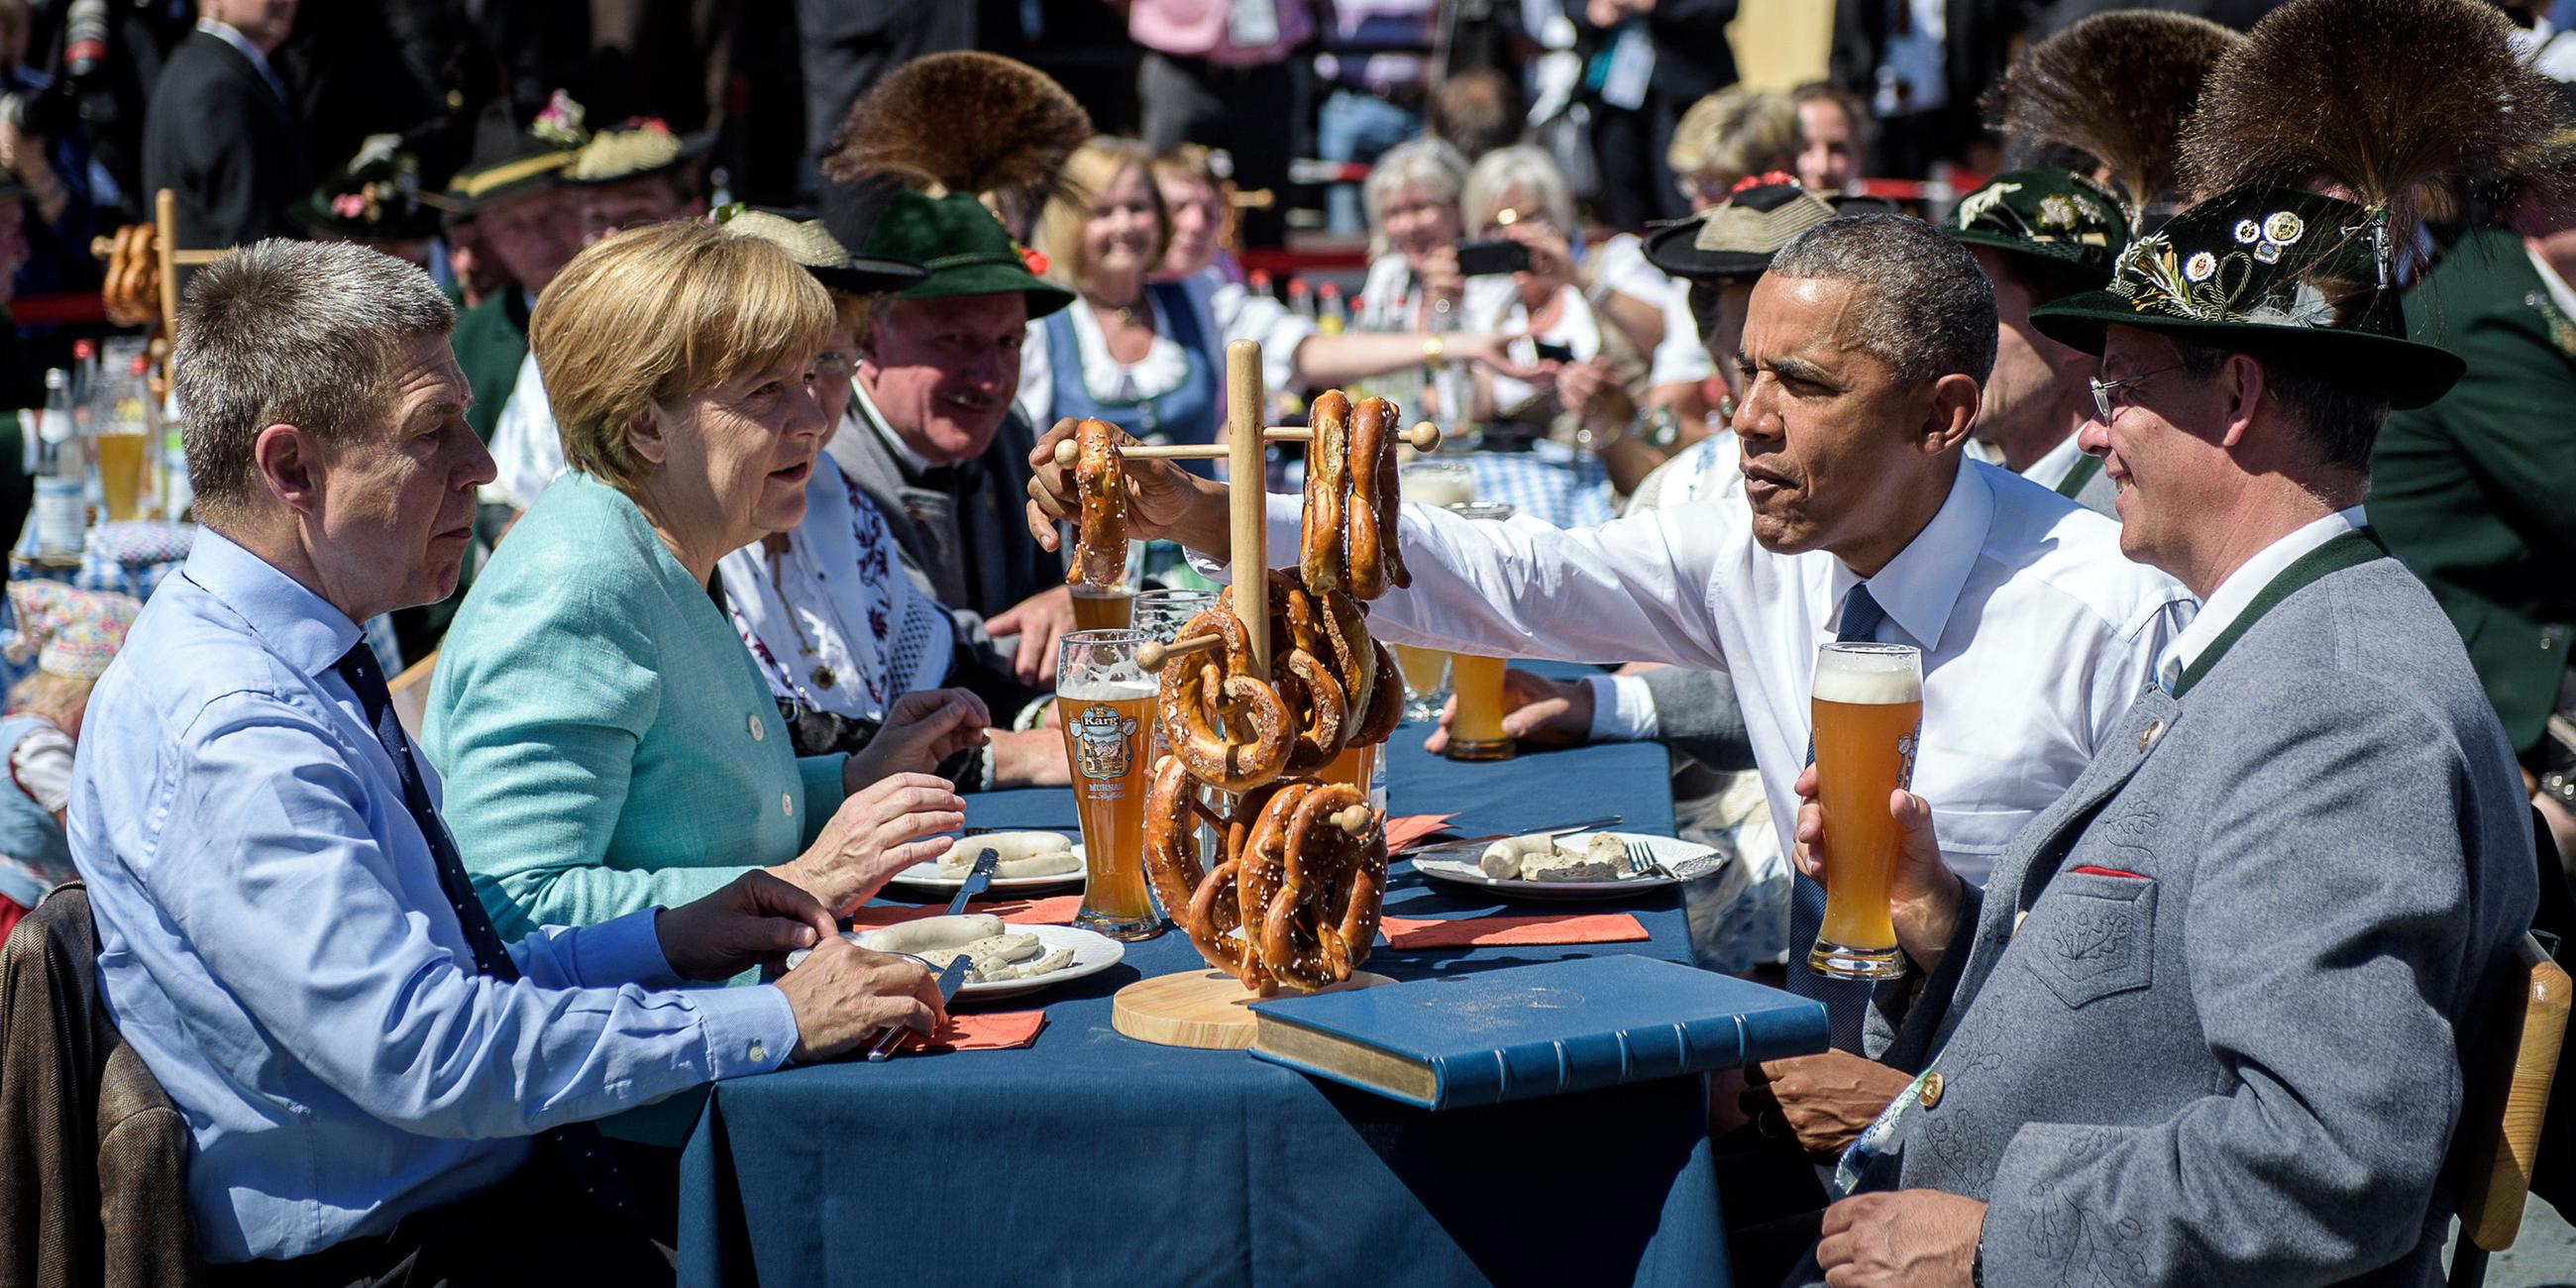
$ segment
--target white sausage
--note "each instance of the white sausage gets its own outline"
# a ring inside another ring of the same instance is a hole
[[[924,918],[872,931],[859,937],[859,946],[881,952],[902,952],[928,956],[943,951],[953,953],[966,945],[1003,934],[1006,926],[999,917],[984,914]]]

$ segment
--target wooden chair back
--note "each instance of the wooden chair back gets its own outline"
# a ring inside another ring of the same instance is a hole
[[[2472,1111],[2483,1105],[2482,1115],[2464,1119],[2459,1129],[2468,1135],[2459,1207],[2461,1243],[2491,1253],[2509,1248],[2516,1239],[2534,1169],[2545,1110],[2556,1074],[2576,984],[2531,935],[2526,934],[2516,947],[2515,992],[2499,1015],[2500,1049],[2481,1101],[2472,1101]]]

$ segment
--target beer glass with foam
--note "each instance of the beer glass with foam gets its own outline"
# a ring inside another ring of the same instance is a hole
[[[1137,663],[1136,651],[1151,636],[1137,630],[1094,630],[1069,633],[1061,642],[1056,686],[1058,719],[1064,736],[1086,856],[1086,888],[1076,924],[1122,941],[1148,939],[1160,933],[1160,921],[1151,902],[1142,864],[1142,811],[1150,774],[1150,740],[1157,684]]]
[[[1890,883],[1902,840],[1889,806],[1894,791],[1909,788],[1922,719],[1920,651],[1912,646],[1839,641],[1821,646],[1813,681],[1813,758],[1818,773],[1827,901],[1819,933],[1807,956],[1808,969],[1822,976],[1848,980],[1888,979],[1903,973],[1889,906]]]

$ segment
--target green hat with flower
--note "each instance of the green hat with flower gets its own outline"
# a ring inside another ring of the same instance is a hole
[[[2110,189],[2088,177],[2061,169],[2026,169],[2001,173],[1966,195],[1954,207],[1941,227],[1955,241],[2007,253],[2081,284],[2100,285],[2110,280],[2114,259],[2129,239],[2130,227],[2119,199]]]
[[[1031,319],[1054,313],[1072,303],[1073,294],[1039,277],[1046,267],[1044,256],[1016,242],[976,196],[958,191],[935,197],[904,190],[891,196],[864,240],[863,255],[918,264],[928,271],[928,278],[895,294],[895,299],[914,300],[1011,293],[1022,293]],[[843,231],[829,218],[827,224],[837,236]]]
[[[314,234],[369,241],[413,241],[437,236],[441,227],[441,212],[425,199],[420,185],[418,157],[403,149],[400,135],[380,134],[366,137],[358,154],[335,174],[289,207],[289,217]]]
[[[676,134],[661,119],[638,117],[594,132],[563,172],[563,182],[575,187],[602,187],[677,170],[708,155],[715,141],[712,133]]]
[[[2465,368],[2461,360],[2437,346],[2410,341],[2400,296],[2419,255],[2419,229],[2426,216],[2454,206],[2468,182],[2492,171],[2541,136],[2554,116],[2551,89],[2515,54],[2510,23],[2497,8],[2470,0],[2292,0],[2266,16],[2210,70],[2182,141],[2183,190],[2206,195],[2119,253],[2108,288],[2064,298],[2031,311],[2043,335],[2098,353],[2107,327],[2117,325],[2289,364],[2408,409],[2447,392]]]

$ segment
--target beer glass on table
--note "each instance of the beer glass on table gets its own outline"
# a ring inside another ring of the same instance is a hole
[[[1914,646],[1838,641],[1821,646],[1813,684],[1813,750],[1824,839],[1826,905],[1819,933],[1807,956],[1808,969],[1831,979],[1862,980],[1893,978],[1903,973],[1889,904],[1890,882],[1903,842],[1889,806],[1894,791],[1909,788],[1922,712],[1920,652]]]
[[[1451,652],[1448,671],[1455,705],[1444,755],[1453,760],[1488,761],[1507,759],[1516,754],[1515,742],[1504,732],[1503,680],[1506,663],[1505,658]],[[1469,503],[1446,506],[1453,514],[1475,521],[1499,521],[1511,518],[1515,512],[1511,505],[1496,503]]]
[[[1065,741],[1086,857],[1086,888],[1076,924],[1116,939],[1141,940],[1160,934],[1160,920],[1152,906],[1142,864],[1143,803],[1151,773],[1151,735],[1157,684],[1138,664],[1135,651],[1149,638],[1144,632],[1123,629],[1072,632],[1061,641],[1056,685],[1058,717]]]
[[[1407,699],[1404,718],[1410,721],[1436,722],[1449,697],[1448,678],[1449,655],[1440,650],[1392,642],[1391,648],[1402,672]],[[1420,460],[1399,467],[1399,488],[1402,501],[1447,507],[1474,503],[1473,470],[1462,460]]]

